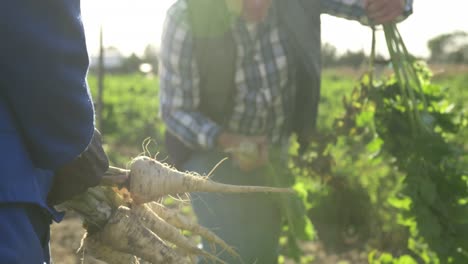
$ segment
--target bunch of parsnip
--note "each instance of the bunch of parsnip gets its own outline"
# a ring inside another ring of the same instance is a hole
[[[142,156],[134,159],[130,164],[130,170],[125,170],[111,167],[108,174],[105,178],[106,185],[126,185],[123,191],[114,186],[100,186],[90,189],[85,193],[58,206],[63,209],[75,211],[82,217],[87,233],[84,238],[81,249],[85,264],[87,259],[97,259],[109,263],[116,264],[139,263],[139,259],[152,263],[194,263],[198,257],[206,258],[216,263],[224,263],[223,261],[201,249],[191,240],[183,234],[182,230],[188,231],[192,234],[201,236],[212,242],[213,246],[237,256],[236,251],[209,230],[190,221],[176,210],[166,208],[157,202],[166,196],[192,192],[246,193],[251,192],[272,192],[289,193],[292,189],[249,186],[238,186],[222,184],[211,181],[208,177],[180,171],[149,157]]]

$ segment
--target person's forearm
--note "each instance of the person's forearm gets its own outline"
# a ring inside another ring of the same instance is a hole
[[[359,0],[355,1],[339,0],[321,0],[321,8],[323,13],[343,18],[357,21],[365,25],[378,24],[390,22],[398,22],[403,20],[412,13],[412,8],[413,0]]]
[[[371,24],[382,24],[395,22],[399,22],[403,20],[412,13],[412,0],[364,0],[364,7],[366,11],[366,14]]]
[[[219,135],[222,130],[220,126],[199,112],[176,111],[166,112],[163,108],[162,117],[169,131],[181,140],[189,147],[201,149],[213,149],[217,147],[217,140]]]

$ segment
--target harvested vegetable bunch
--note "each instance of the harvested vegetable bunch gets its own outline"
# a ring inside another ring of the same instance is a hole
[[[461,130],[466,120],[453,104],[448,101],[441,87],[431,84],[431,71],[422,63],[417,61],[409,54],[395,25],[390,24],[383,26],[394,72],[392,77],[382,82],[373,82],[371,77],[367,88],[364,81],[361,88],[369,90],[369,98],[375,106],[374,121],[377,134],[384,141],[380,149],[393,157],[395,166],[405,175],[403,197],[399,205],[405,210],[404,221],[411,229],[413,239],[410,245],[415,252],[422,253],[418,245],[427,244],[430,251],[434,252],[440,263],[468,263],[468,177],[465,151],[463,147],[453,143],[451,139],[457,137],[457,132]]]
[[[225,263],[218,258],[197,247],[189,238],[182,234],[181,230],[187,230],[193,234],[201,236],[213,243],[213,247],[217,246],[235,256],[239,257],[233,248],[207,229],[191,222],[182,215],[154,202],[168,195],[174,195],[189,192],[212,192],[227,193],[268,192],[291,193],[292,189],[249,186],[237,186],[217,183],[199,175],[180,172],[154,159],[146,157],[138,157],[131,162],[130,171],[111,167],[109,173],[114,175],[105,177],[106,184],[113,183],[117,184],[128,183],[128,190],[119,190],[115,187],[101,186],[93,188],[73,199],[58,206],[62,209],[76,211],[83,219],[85,228],[87,232],[83,240],[81,250],[84,256],[84,264],[89,259],[97,259],[114,264],[139,263],[138,259],[154,263],[195,263],[197,257],[205,258],[215,263]]]

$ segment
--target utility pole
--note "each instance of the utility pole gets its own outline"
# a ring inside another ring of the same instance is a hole
[[[99,40],[100,42],[98,64],[98,69],[97,73],[98,83],[97,100],[96,105],[96,116],[97,128],[102,131],[102,120],[103,100],[104,78],[105,74],[104,61],[104,56],[105,54],[103,40],[103,27],[101,24],[100,31]]]

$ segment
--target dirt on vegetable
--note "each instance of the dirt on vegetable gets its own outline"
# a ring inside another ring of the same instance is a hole
[[[82,221],[76,214],[68,213],[65,218],[60,224],[54,223],[51,227],[51,248],[53,260],[55,264],[81,264],[82,255],[78,252],[83,235],[85,234],[85,230],[82,226]],[[367,264],[367,252],[360,249],[352,249],[348,251],[340,253],[327,252],[321,243],[316,241],[311,242],[306,242],[301,244],[301,248],[304,250],[304,254],[310,257],[310,263],[315,264]],[[284,264],[294,264],[294,262],[290,260],[285,260]],[[96,264],[106,264],[102,262],[96,262]]]

